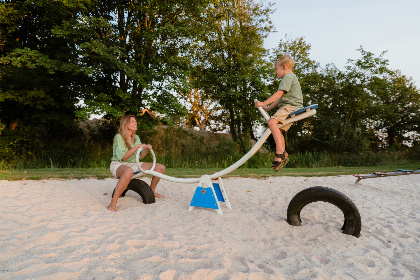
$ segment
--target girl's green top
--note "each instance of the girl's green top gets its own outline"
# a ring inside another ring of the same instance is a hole
[[[122,162],[123,160],[122,159],[123,157],[129,149],[127,147],[125,142],[123,138],[120,134],[118,134],[114,137],[113,144],[113,154],[112,161],[118,161]],[[136,153],[135,153],[129,158],[124,162],[128,162],[135,163],[136,161]],[[138,135],[135,135],[135,141],[134,146],[133,144],[131,148],[133,148],[135,145],[142,144]],[[140,153],[142,149],[140,147]]]

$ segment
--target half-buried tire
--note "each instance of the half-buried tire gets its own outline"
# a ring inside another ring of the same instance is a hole
[[[154,194],[149,185],[145,182],[141,180],[137,179],[132,179],[127,187],[127,189],[122,193],[120,197],[124,197],[127,191],[131,190],[139,194],[142,198],[144,204],[148,204],[155,203],[155,198]],[[113,197],[115,192],[115,188],[112,196]]]
[[[342,229],[344,234],[352,235],[356,237],[360,237],[361,225],[361,220],[359,211],[355,205],[347,196],[336,190],[325,187],[317,186],[302,190],[293,197],[289,204],[287,211],[287,221],[290,225],[299,226],[301,225],[300,212],[307,204],[314,202],[321,201],[330,203],[338,207],[344,213],[344,223]]]

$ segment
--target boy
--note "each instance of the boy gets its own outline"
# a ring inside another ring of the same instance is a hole
[[[274,159],[271,166],[276,172],[285,166],[289,160],[288,155],[285,149],[285,141],[282,132],[286,131],[290,128],[291,124],[285,126],[280,129],[277,124],[283,124],[289,114],[298,109],[303,107],[303,98],[301,88],[298,80],[295,74],[292,72],[294,64],[293,59],[288,55],[284,55],[275,62],[275,73],[278,79],[281,79],[278,89],[279,90],[264,102],[256,101],[255,104],[256,108],[261,107],[266,111],[268,111],[280,104],[281,106],[279,110],[272,116],[268,122],[268,125],[271,131],[276,144],[276,151]],[[268,107],[263,107],[270,104]]]

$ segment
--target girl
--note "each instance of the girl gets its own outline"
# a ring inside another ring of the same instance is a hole
[[[137,121],[133,115],[126,115],[121,118],[118,133],[114,138],[113,145],[113,155],[110,169],[113,175],[117,178],[119,178],[115,190],[114,195],[108,207],[108,210],[113,211],[117,211],[117,200],[127,187],[133,175],[133,173],[139,171],[136,161],[136,153],[139,148],[141,150],[140,157],[143,158],[147,155],[148,151],[152,149],[152,146],[147,144],[142,144],[139,137],[135,133],[137,129]],[[163,195],[156,193],[156,187],[160,179],[161,178],[153,176],[150,187],[157,198],[163,198]],[[156,163],[154,170],[163,174],[165,171],[165,166],[162,164]],[[141,166],[143,170],[150,170],[153,164],[145,162]]]

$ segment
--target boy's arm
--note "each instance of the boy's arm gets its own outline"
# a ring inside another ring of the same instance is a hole
[[[272,103],[268,106],[267,107],[263,107],[263,108],[265,111],[269,111],[275,107],[278,106],[278,105],[280,101],[278,99]]]
[[[286,92],[282,90],[280,90],[275,93],[269,98],[266,101],[262,102],[256,101],[255,104],[256,107],[263,107],[271,103],[274,103],[272,104],[266,108],[264,108],[266,111],[271,110],[271,109],[279,104],[279,98]]]

